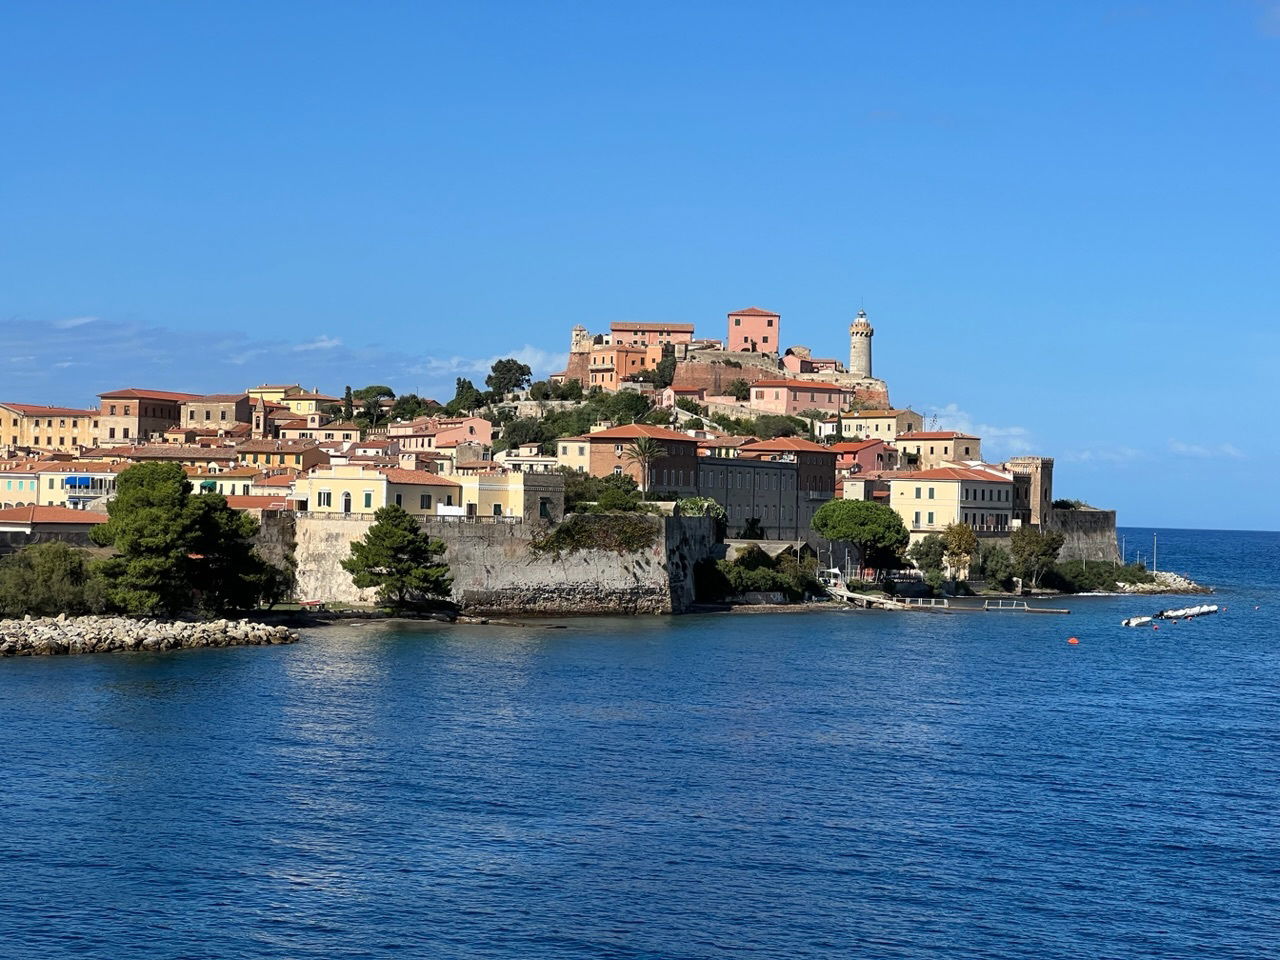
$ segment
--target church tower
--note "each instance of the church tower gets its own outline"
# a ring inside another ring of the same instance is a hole
[[[860,309],[855,319],[850,326],[850,338],[849,373],[860,378],[872,378],[872,338],[875,332],[867,317],[865,310]]]

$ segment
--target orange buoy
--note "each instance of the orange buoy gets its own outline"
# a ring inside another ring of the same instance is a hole
[[[1074,645],[1079,643],[1078,638],[1073,636],[1069,638],[1067,642]]]

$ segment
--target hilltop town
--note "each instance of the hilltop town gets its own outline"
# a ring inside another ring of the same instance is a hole
[[[211,396],[175,391],[180,382],[102,392],[97,408],[77,409],[0,401],[0,533],[11,546],[37,538],[82,536],[104,517],[120,473],[137,463],[166,462],[182,466],[196,494],[220,493],[231,507],[264,519],[359,521],[325,541],[331,550],[361,536],[375,511],[394,503],[426,525],[554,525],[602,491],[588,479],[629,487],[660,508],[694,496],[719,504],[727,537],[822,544],[810,525],[816,510],[832,498],[883,502],[900,516],[914,542],[959,523],[997,542],[1021,527],[1068,529],[1080,519],[1054,507],[1052,458],[1026,455],[991,463],[983,457],[982,437],[928,428],[921,413],[891,404],[888,383],[873,376],[873,326],[863,310],[848,325],[848,363],[784,341],[781,314],[753,306],[726,314],[723,338],[700,337],[693,324],[616,322],[599,334],[574,326],[566,369],[534,383],[529,368],[512,359],[498,362],[483,389],[462,378],[448,402],[404,395],[379,385],[330,393],[281,382]],[[1076,539],[1092,560],[1114,552],[1114,514],[1098,510]],[[299,599],[350,599],[351,587],[328,575],[309,578],[300,556]]]

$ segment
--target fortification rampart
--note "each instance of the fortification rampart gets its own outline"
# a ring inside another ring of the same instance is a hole
[[[536,524],[486,523],[430,523],[428,532],[446,542],[446,558],[454,579],[453,599],[468,612],[485,613],[563,615],[622,613],[680,613],[693,603],[693,568],[700,559],[711,555],[715,540],[714,520],[700,517],[653,517],[657,537],[651,547],[626,555],[603,550],[580,550],[558,557],[533,551],[530,542],[546,528]],[[348,555],[350,542],[363,536],[373,522],[371,516],[328,516],[297,514],[293,521],[296,539],[297,599],[349,603],[372,603],[375,591],[357,589],[339,561]],[[271,524],[287,522],[278,515],[266,519]]]

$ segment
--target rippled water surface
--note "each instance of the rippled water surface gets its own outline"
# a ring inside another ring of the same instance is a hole
[[[1074,598],[1070,617],[845,613],[576,621],[564,629],[374,625],[314,631],[295,647],[0,661],[0,956],[19,958],[603,957],[634,958],[838,957],[1263,957],[1280,955],[1280,535],[1162,532],[1160,554],[1173,567],[1220,586],[1224,615],[1147,631],[1121,629],[1119,619],[1169,605],[1162,599]]]

